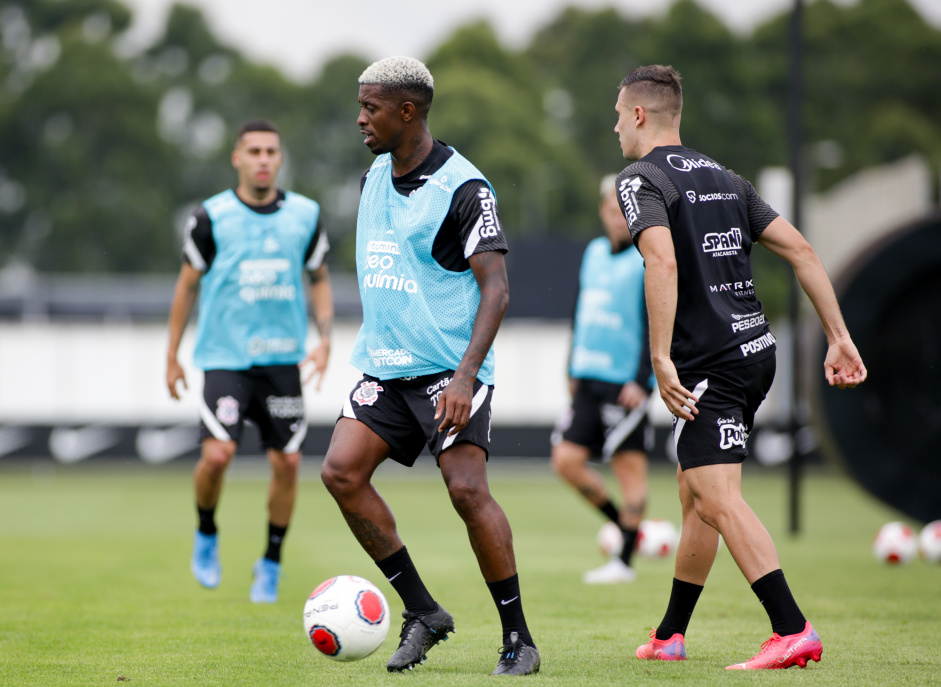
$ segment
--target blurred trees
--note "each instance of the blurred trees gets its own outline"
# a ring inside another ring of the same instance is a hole
[[[23,263],[44,271],[171,272],[179,265],[179,230],[192,205],[236,182],[228,159],[236,128],[248,117],[269,117],[281,127],[287,158],[281,184],[321,200],[338,270],[352,268],[352,242],[361,175],[372,159],[357,130],[356,79],[368,62],[357,55],[337,55],[311,83],[294,83],[273,67],[249,62],[238,49],[220,43],[198,10],[179,4],[171,10],[164,35],[142,54],[126,57],[115,50],[119,36],[130,25],[130,11],[116,0],[6,0],[0,16],[0,268]],[[786,164],[787,15],[776,17],[747,36],[736,34],[693,0],[677,0],[661,18],[629,19],[613,9],[565,9],[520,52],[505,48],[487,23],[471,23],[445,38],[427,59],[437,86],[430,122],[432,134],[459,149],[489,177],[496,189],[509,236],[595,236],[598,179],[624,166],[613,131],[618,81],[635,65],[654,62],[670,63],[684,75],[683,141],[753,179],[762,166]],[[941,72],[941,32],[930,26],[903,0],[862,0],[851,6],[818,0],[806,7],[806,122],[812,191],[826,188],[860,169],[919,151],[937,169],[941,160]]]
[[[107,0],[86,0],[70,3],[39,0],[28,5],[7,4],[2,11],[3,51],[0,60],[0,151],[0,250],[6,260],[24,262],[44,270],[91,271],[134,271],[166,268],[165,256],[174,251],[174,240],[166,231],[168,212],[174,206],[173,180],[183,168],[174,151],[154,139],[153,119],[158,93],[136,83],[128,66],[117,58],[111,49],[112,37],[130,24],[130,14],[121,4]]]
[[[584,200],[592,197],[597,184],[592,168],[583,154],[544,109],[545,87],[526,59],[512,54],[501,47],[491,27],[483,21],[459,30],[428,59],[427,63],[435,78],[435,100],[429,119],[431,133],[467,156],[488,178],[495,188],[504,226],[511,235],[544,234],[554,227],[557,233],[592,231],[596,223],[593,213],[584,213]]]

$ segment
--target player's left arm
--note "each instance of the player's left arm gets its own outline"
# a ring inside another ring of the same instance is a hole
[[[823,327],[828,343],[828,351],[824,362],[826,379],[831,386],[835,385],[840,388],[853,387],[865,381],[868,373],[846,327],[833,287],[817,253],[795,227],[780,216],[772,221],[758,237],[759,243],[772,252],[790,263],[802,288],[812,302]]]
[[[310,284],[309,289],[309,297],[319,335],[319,343],[310,350],[302,361],[298,365],[299,369],[311,365],[311,370],[304,376],[303,383],[309,383],[316,375],[317,379],[316,390],[320,392],[330,353],[334,315],[334,305],[331,282],[326,261],[326,256],[329,246],[326,236],[319,226],[306,256]]]
[[[678,270],[671,230],[665,226],[650,226],[639,233],[636,243],[645,260],[645,291],[649,323],[651,359],[661,396],[672,415],[691,422],[698,411],[696,404],[700,400],[681,384],[675,365],[670,357],[678,296]]]
[[[434,419],[440,419],[439,431],[448,431],[449,435],[459,432],[467,425],[471,413],[475,381],[480,368],[492,346],[509,303],[509,287],[504,256],[507,246],[494,196],[488,184],[482,180],[471,180],[461,185],[454,194],[447,221],[456,231],[448,233],[451,249],[466,261],[460,268],[456,262],[450,261],[451,269],[471,269],[480,291],[480,301],[474,320],[468,345],[451,381],[439,398]]]
[[[316,391],[320,391],[330,354],[334,314],[334,307],[331,282],[327,265],[323,265],[309,274],[310,280],[309,294],[319,335],[319,343],[309,351],[298,367],[306,367],[309,363],[313,366],[303,380],[305,384],[317,377]]]
[[[640,320],[641,338],[641,350],[634,380],[628,381],[619,392],[618,403],[629,410],[635,408],[647,401],[652,389],[650,380],[653,375],[651,359],[650,336],[649,320],[647,312],[645,290],[641,289],[642,312]]]
[[[455,434],[466,426],[470,418],[474,384],[478,372],[494,342],[497,332],[508,307],[509,299],[508,280],[504,255],[499,251],[488,251],[471,255],[468,259],[481,294],[480,302],[473,324],[470,340],[460,363],[451,381],[439,398],[435,419],[441,419],[439,431],[449,430],[448,434]]]

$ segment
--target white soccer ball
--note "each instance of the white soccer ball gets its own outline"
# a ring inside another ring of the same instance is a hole
[[[618,525],[611,521],[607,521],[600,528],[597,535],[597,543],[602,554],[606,557],[612,557],[620,555],[623,545],[623,535]]]
[[[329,658],[339,661],[353,661],[362,659],[373,653],[384,642],[390,627],[390,614],[388,604],[382,592],[368,580],[357,576],[345,575],[328,579],[316,587],[306,602],[303,613],[304,629],[316,649]]]
[[[929,523],[922,529],[918,539],[920,557],[927,562],[936,563],[941,562],[941,520],[936,520]]]
[[[911,527],[902,522],[894,521],[882,526],[875,536],[873,543],[873,553],[876,558],[884,563],[896,565],[907,563],[913,559],[917,553],[918,543],[914,532]]]
[[[648,519],[642,521],[639,528],[636,549],[641,556],[654,559],[667,557],[675,552],[679,539],[679,533],[671,521],[660,519]]]

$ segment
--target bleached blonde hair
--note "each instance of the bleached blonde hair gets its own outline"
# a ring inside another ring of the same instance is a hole
[[[381,85],[393,90],[403,90],[424,89],[433,90],[434,82],[432,75],[424,63],[414,58],[403,56],[395,56],[382,59],[371,64],[360,76],[358,81],[360,84]]]

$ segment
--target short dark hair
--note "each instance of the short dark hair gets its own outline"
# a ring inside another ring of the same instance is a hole
[[[422,119],[427,119],[431,106],[433,98],[433,89],[427,87],[422,85],[416,85],[408,87],[404,86],[389,86],[380,84],[381,93],[383,97],[395,101],[399,104],[403,103],[407,101],[413,103]]]
[[[658,103],[662,109],[678,114],[682,109],[683,100],[680,74],[671,66],[655,64],[634,68],[620,83],[619,90],[628,87],[636,89],[642,97]]]
[[[239,142],[244,134],[257,131],[268,132],[274,133],[280,136],[280,133],[276,126],[269,120],[257,118],[248,120],[241,125],[237,133],[236,143]]]

